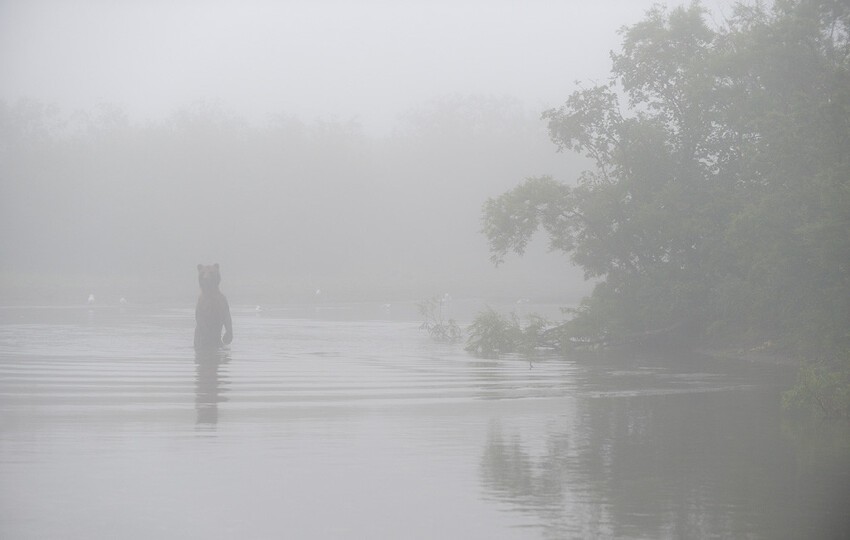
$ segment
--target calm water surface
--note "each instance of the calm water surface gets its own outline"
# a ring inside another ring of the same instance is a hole
[[[777,403],[790,374],[770,366],[739,366],[697,356],[561,359],[556,358],[480,360],[465,354],[460,346],[434,344],[420,331],[412,306],[361,305],[301,309],[234,309],[235,339],[231,350],[220,356],[196,357],[192,349],[193,310],[166,308],[0,308],[0,539],[309,538],[850,538],[850,441],[846,424],[796,422],[784,416]]]

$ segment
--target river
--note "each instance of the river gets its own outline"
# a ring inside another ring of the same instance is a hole
[[[788,368],[717,360],[691,353],[661,356],[638,354],[598,356],[479,359],[464,353],[462,345],[437,344],[421,330],[411,303],[234,308],[235,339],[229,352],[197,358],[192,349],[193,309],[169,306],[0,308],[0,539],[458,538],[850,538],[850,436],[845,423],[794,420],[780,409],[780,395],[794,378]]]

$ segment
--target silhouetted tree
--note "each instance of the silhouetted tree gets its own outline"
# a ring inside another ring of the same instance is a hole
[[[722,27],[709,28],[699,4],[669,10],[655,8],[640,22],[623,30],[622,50],[612,55],[612,79],[608,83],[574,91],[562,107],[545,111],[552,141],[562,150],[579,151],[595,163],[573,186],[548,177],[534,177],[483,206],[483,222],[493,261],[500,264],[508,252],[522,253],[534,232],[543,228],[553,249],[563,251],[598,283],[568,326],[571,335],[594,341],[625,341],[675,336],[776,348],[817,359],[850,359],[850,143],[850,3],[822,0],[783,0],[768,8],[760,4],[738,6]]]

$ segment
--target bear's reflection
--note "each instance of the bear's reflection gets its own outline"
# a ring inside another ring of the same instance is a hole
[[[196,427],[214,428],[218,421],[218,404],[227,401],[225,395],[229,383],[227,379],[227,365],[230,361],[230,352],[223,350],[214,350],[210,351],[196,351],[195,356],[196,376],[195,393]]]

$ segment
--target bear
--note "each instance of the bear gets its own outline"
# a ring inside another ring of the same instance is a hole
[[[194,346],[196,350],[211,350],[220,348],[231,343],[233,337],[232,322],[228,301],[219,289],[221,278],[218,263],[206,266],[201,264],[197,266],[201,293],[198,299],[195,312],[196,324],[194,338]],[[222,338],[222,326],[226,330]]]

